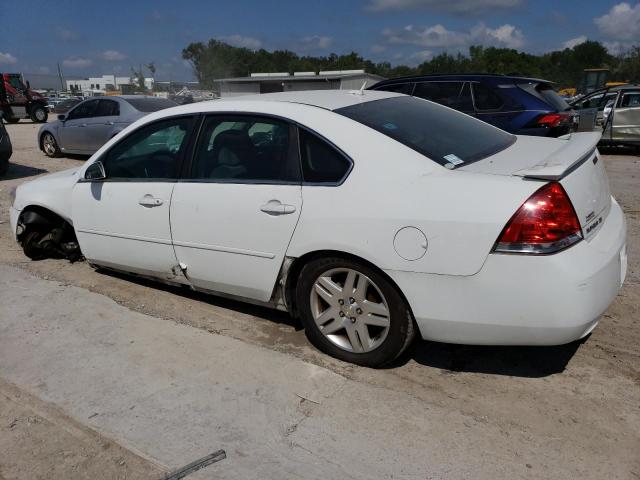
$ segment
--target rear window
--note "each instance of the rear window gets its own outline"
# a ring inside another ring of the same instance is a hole
[[[442,165],[451,169],[480,160],[503,150],[515,142],[516,137],[495,127],[464,114],[437,104],[414,97],[393,97],[354,105],[336,110],[336,112],[374,129],[415,150]]]
[[[517,86],[524,90],[542,100],[554,109],[558,111],[563,111],[571,109],[570,105],[553,89],[553,87],[547,84],[539,83],[538,84],[532,83],[522,83]]]
[[[143,112],[153,112],[172,107],[177,106],[177,104],[171,100],[160,98],[144,98],[134,99],[126,98],[125,100],[130,104],[137,110]]]

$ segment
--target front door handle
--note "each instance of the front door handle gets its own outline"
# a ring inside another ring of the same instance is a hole
[[[80,127],[87,127],[87,124],[85,123],[83,123],[78,126]]]
[[[149,194],[145,194],[138,202],[139,204],[146,207],[152,207],[159,206],[163,204],[163,200],[158,198],[156,198]]]
[[[265,204],[261,206],[260,210],[263,212],[273,216],[280,215],[291,214],[295,212],[296,208],[294,205],[284,204],[277,200],[271,200]]]
[[[114,122],[112,121],[107,121],[109,122],[105,122],[104,125],[113,126],[114,124]]]

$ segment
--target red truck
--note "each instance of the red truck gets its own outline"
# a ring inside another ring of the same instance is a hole
[[[29,82],[25,84],[22,79],[22,75],[18,73],[0,73],[0,109],[3,113],[4,120],[9,123],[16,123],[22,118],[29,118],[36,123],[43,123],[47,121],[48,115],[47,99],[30,88]]]

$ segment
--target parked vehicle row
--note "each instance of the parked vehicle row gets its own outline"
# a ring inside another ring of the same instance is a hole
[[[85,165],[22,184],[12,193],[11,226],[27,257],[84,255],[89,264],[283,309],[300,318],[310,341],[323,351],[343,360],[369,366],[384,365],[399,356],[415,337],[454,343],[519,345],[556,345],[588,336],[620,288],[626,274],[625,221],[622,210],[610,193],[604,166],[597,151],[599,132],[575,133],[563,139],[513,135],[470,116],[430,101],[386,91],[324,91],[269,94],[193,104],[161,110],[138,119],[102,145]],[[56,125],[56,146],[70,150],[66,130],[75,119],[74,109]],[[503,90],[545,98],[543,88],[514,85]],[[463,81],[459,88],[477,91],[474,81]],[[82,136],[86,133],[93,114],[83,117]],[[100,111],[102,99],[96,99],[92,112]],[[134,101],[122,98],[121,111]],[[83,138],[85,153],[95,149]]]

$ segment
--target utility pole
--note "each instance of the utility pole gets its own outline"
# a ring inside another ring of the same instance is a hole
[[[61,70],[59,61],[58,60],[57,65],[58,75],[60,80],[61,88],[62,91],[66,91],[66,87],[64,83],[63,76]]]

